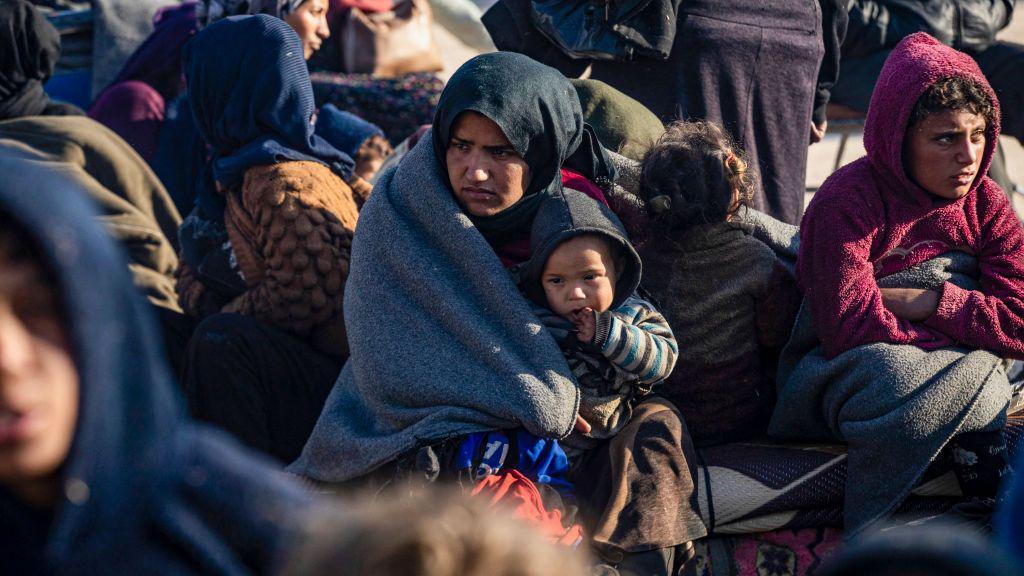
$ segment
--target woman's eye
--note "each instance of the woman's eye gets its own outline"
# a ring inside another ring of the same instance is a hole
[[[557,285],[561,284],[562,280],[559,278],[550,278],[549,280],[548,278],[548,283],[553,285]]]
[[[508,151],[501,150],[497,150],[492,153],[495,158],[502,159],[509,157],[509,155]]]
[[[944,145],[950,144],[952,142],[952,138],[949,136],[940,136],[935,139],[936,143],[937,142]]]

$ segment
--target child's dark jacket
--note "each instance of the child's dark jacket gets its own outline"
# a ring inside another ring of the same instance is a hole
[[[565,192],[548,200],[541,206],[534,222],[531,235],[532,257],[524,267],[522,278],[526,292],[537,305],[534,310],[564,351],[581,391],[579,414],[593,427],[586,436],[576,432],[561,442],[570,448],[587,449],[615,435],[628,421],[636,402],[670,374],[674,366],[678,350],[671,328],[653,305],[635,294],[641,275],[641,262],[620,221],[608,207],[577,191],[566,188]],[[596,314],[596,328],[593,342],[579,343],[573,324],[547,309],[541,278],[546,261],[556,247],[566,241],[581,234],[596,234],[608,239],[621,257],[621,270],[617,270],[615,293],[610,309]]]
[[[695,441],[700,444],[711,444],[748,438],[764,432],[774,404],[773,358],[785,343],[793,324],[800,299],[793,276],[780,262],[770,248],[730,222],[695,227],[674,238],[664,237],[654,238],[645,244],[642,251],[645,267],[644,287],[661,306],[680,343],[679,365],[665,383],[661,392],[679,408]]]

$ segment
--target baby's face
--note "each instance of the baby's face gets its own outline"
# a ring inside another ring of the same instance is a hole
[[[615,269],[612,251],[606,242],[597,236],[583,235],[564,242],[553,251],[547,261],[541,279],[550,309],[558,315],[568,318],[573,313],[588,307],[600,313],[608,310],[614,298]]]

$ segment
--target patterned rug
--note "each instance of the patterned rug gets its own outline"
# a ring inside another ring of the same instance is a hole
[[[730,444],[700,450],[701,463],[698,482],[700,512],[712,535],[755,534],[783,529],[841,527],[843,492],[846,476],[846,453],[843,445],[781,445],[765,441]],[[940,457],[927,471],[913,494],[895,514],[897,520],[908,520],[945,511],[963,495],[946,459]],[[1021,450],[1024,437],[1024,412],[1017,412],[1010,417],[1006,432],[1011,457]]]
[[[793,530],[781,530],[746,536],[721,537],[704,539],[696,543],[696,556],[683,574],[687,576],[803,576],[813,574],[824,559],[841,545],[842,531],[836,528],[806,528]]]

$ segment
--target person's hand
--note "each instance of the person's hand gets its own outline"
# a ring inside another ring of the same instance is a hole
[[[810,144],[814,144],[820,142],[824,137],[826,133],[828,123],[826,119],[819,125],[817,125],[812,122],[811,126],[810,135]]]
[[[581,416],[577,413],[574,429],[579,432],[585,434],[589,433],[592,429],[591,425]]]
[[[911,321],[922,321],[933,315],[939,305],[939,293],[932,290],[901,288],[881,288],[883,303],[886,308],[899,318]]]
[[[584,308],[572,313],[570,320],[578,331],[577,338],[581,343],[589,344],[593,341],[596,329],[595,311],[589,307]]]

